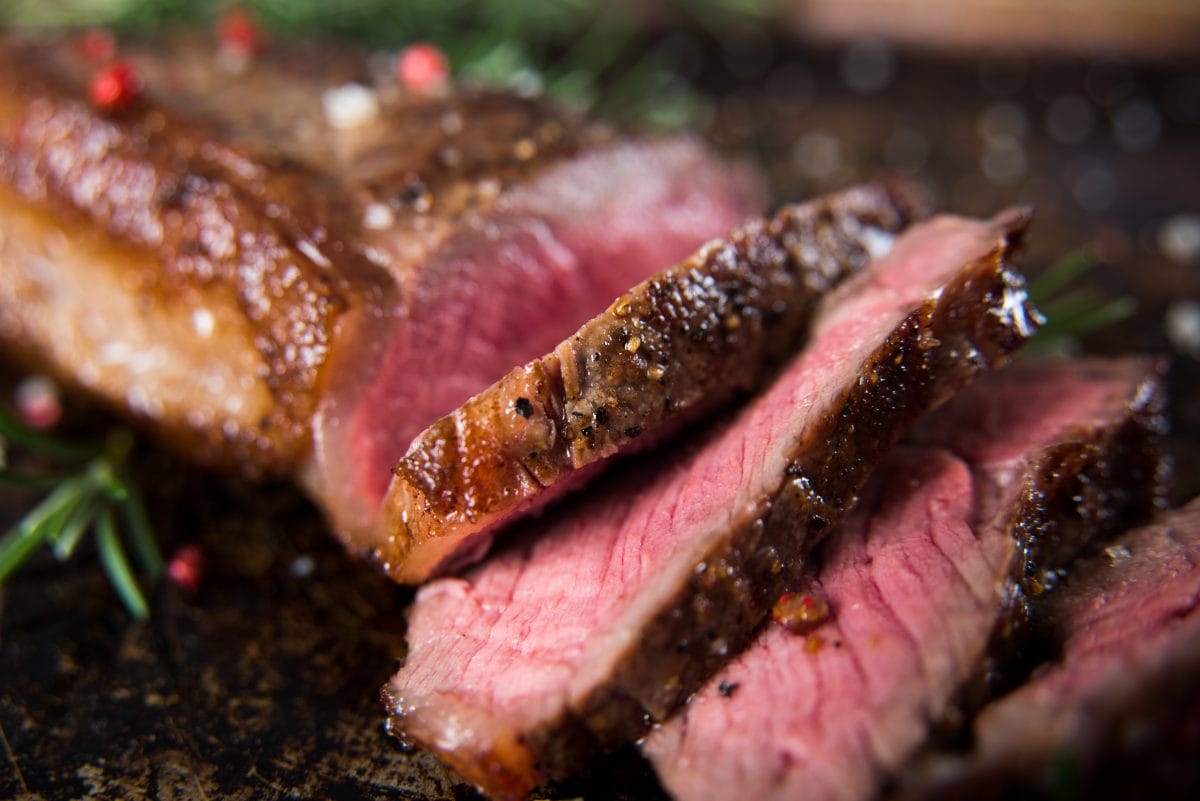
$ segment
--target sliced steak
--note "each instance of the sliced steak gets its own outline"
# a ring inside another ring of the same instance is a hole
[[[1194,798],[1200,790],[1200,775],[1195,758],[1200,748],[1200,516],[1200,499],[1166,515],[1152,525],[1127,533],[1091,557],[1073,565],[1063,585],[1038,607],[1039,625],[1061,650],[1061,657],[1041,668],[1028,683],[983,709],[973,723],[974,745],[968,754],[926,759],[902,787],[904,797],[939,798],[1058,798],[1069,797],[1154,798]]]
[[[925,421],[913,438],[880,466],[860,504],[820,551],[821,563],[793,587],[797,596],[811,598],[808,609],[828,610],[828,615],[788,617],[783,600],[775,610],[788,626],[769,624],[750,648],[714,678],[679,715],[652,733],[644,745],[666,788],[679,801],[725,798],[735,793],[758,799],[871,799],[929,736],[931,725],[947,715],[964,685],[981,671],[993,633],[1007,622],[1021,596],[1028,541],[1049,537],[1078,547],[1091,535],[1151,509],[1160,492],[1157,471],[1139,465],[1159,463],[1163,385],[1159,367],[1148,360],[1109,362],[1025,364],[986,376]]]
[[[88,102],[89,81],[102,68],[66,41],[31,44],[0,36],[0,338],[13,350],[123,408],[196,459],[259,473],[300,474],[352,547],[367,550],[376,544],[372,529],[390,472],[415,434],[513,367],[551,349],[624,290],[760,211],[761,191],[747,170],[723,165],[696,142],[685,138],[631,142],[538,102],[470,91],[434,98],[405,94],[387,69],[374,76],[367,58],[326,47],[280,45],[236,74],[224,68],[210,39],[166,37],[152,44],[122,43],[118,50],[145,85],[133,102],[111,109]]]
[[[435,581],[420,591],[411,613],[408,661],[385,689],[393,731],[438,753],[458,771],[497,798],[521,798],[542,778],[571,771],[589,752],[641,734],[652,720],[661,720],[746,642],[778,594],[798,576],[805,554],[849,507],[890,444],[923,413],[981,370],[995,364],[1032,332],[1034,313],[1027,307],[1021,279],[1009,270],[1008,260],[1027,216],[1010,211],[989,222],[944,217],[915,225],[897,239],[891,252],[825,298],[818,312],[809,346],[756,401],[720,425],[683,437],[610,475],[585,496],[566,502],[465,577]]]
[[[497,525],[559,497],[589,467],[623,449],[658,439],[668,430],[759,384],[791,354],[807,334],[820,297],[890,247],[894,235],[920,214],[912,192],[899,184],[871,184],[784,209],[770,219],[752,221],[721,240],[710,242],[692,257],[634,287],[546,355],[516,369],[420,434],[396,468],[386,501],[390,537],[379,556],[395,579],[413,583],[485,551]]]

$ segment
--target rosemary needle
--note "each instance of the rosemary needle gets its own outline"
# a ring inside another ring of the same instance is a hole
[[[1133,315],[1137,304],[1133,298],[1126,296],[1111,298],[1094,288],[1080,285],[1080,279],[1097,265],[1086,248],[1079,248],[1064,255],[1028,283],[1028,295],[1047,320],[1024,349],[1024,354],[1034,356],[1063,355],[1077,351],[1079,337],[1117,324]]]
[[[81,491],[82,477],[76,477],[63,482],[0,540],[0,585],[28,558],[37,547],[49,539],[52,532],[60,530],[64,512],[69,513]]]
[[[127,495],[121,505],[126,531],[135,556],[141,564],[142,570],[152,579],[157,579],[164,573],[165,567],[145,507],[139,487],[127,477],[122,483]]]
[[[139,588],[121,544],[111,510],[107,508],[100,512],[97,524],[98,539],[97,543],[99,555],[114,588],[131,614],[138,619],[146,619],[149,615],[149,607]]]
[[[1028,283],[1028,294],[1035,303],[1043,304],[1055,297],[1058,293],[1072,285],[1096,265],[1086,248],[1077,248],[1061,257]]]
[[[64,561],[70,557],[84,534],[93,521],[102,504],[99,498],[91,495],[80,499],[65,520],[65,522],[53,537],[52,551],[59,561]]]

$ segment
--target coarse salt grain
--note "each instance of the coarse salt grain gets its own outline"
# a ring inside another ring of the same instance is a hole
[[[203,338],[210,338],[214,332],[215,328],[215,318],[211,311],[205,308],[198,308],[193,311],[192,316],[193,327],[197,335]]]
[[[364,211],[363,216],[362,223],[365,228],[373,230],[383,230],[392,226],[395,220],[394,214],[387,204],[374,202],[367,205]]]
[[[322,102],[327,122],[334,128],[340,130],[348,130],[361,127],[376,119],[380,112],[378,96],[374,90],[357,83],[349,83],[328,89],[323,93]]]

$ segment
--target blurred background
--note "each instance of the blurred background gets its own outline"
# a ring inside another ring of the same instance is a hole
[[[1195,0],[638,0],[341,0],[250,0],[235,6],[215,0],[0,0],[0,26],[32,32],[101,26],[129,35],[154,36],[175,25],[212,30],[235,8],[247,12],[267,36],[336,39],[392,54],[415,42],[430,42],[445,54],[455,78],[553,98],[639,130],[694,129],[728,152],[748,155],[764,167],[776,203],[797,200],[890,170],[917,179],[942,209],[982,215],[1019,202],[1037,207],[1025,262],[1029,272],[1083,273],[1044,307],[1052,320],[1042,350],[1164,354],[1171,361],[1171,445],[1177,464],[1173,495],[1176,503],[1200,493],[1200,3]],[[194,594],[164,582],[149,623],[130,625],[95,566],[36,563],[0,599],[0,796],[175,797],[469,798],[473,795],[424,755],[402,753],[382,736],[374,693],[401,652],[403,593],[344,557],[302,499],[285,487],[252,488],[176,464],[166,455],[149,449],[139,466],[153,480],[149,502],[168,550],[194,540],[209,554],[209,573]],[[582,780],[549,793],[555,797],[655,797],[654,780],[627,754]]]

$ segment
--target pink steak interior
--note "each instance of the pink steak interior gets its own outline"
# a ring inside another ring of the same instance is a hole
[[[391,477],[390,469],[404,454],[417,433],[513,368],[549,351],[631,286],[687,257],[703,242],[721,235],[762,208],[757,184],[747,172],[716,163],[699,145],[686,139],[617,145],[548,168],[532,181],[506,193],[488,213],[467,218],[421,267],[401,279],[397,299],[354,310],[344,319],[329,385],[314,425],[314,453],[304,472],[311,492],[320,499],[342,538],[357,550],[370,551],[387,533],[375,530],[379,507]]]

